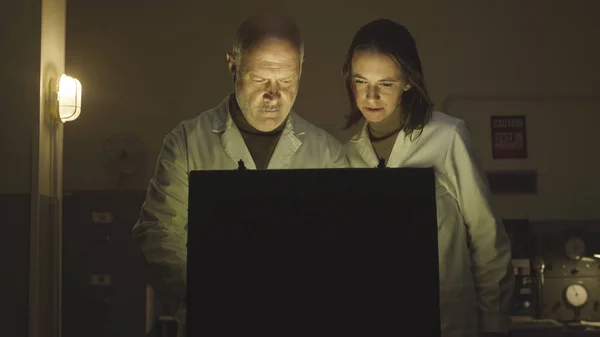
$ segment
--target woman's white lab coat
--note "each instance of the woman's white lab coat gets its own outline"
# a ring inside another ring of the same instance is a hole
[[[478,332],[507,332],[509,319],[508,314],[513,286],[513,273],[511,265],[511,247],[502,222],[494,215],[490,203],[490,195],[486,179],[474,155],[469,134],[463,121],[439,112],[434,112],[430,121],[416,140],[412,141],[402,132],[398,136],[388,161],[387,167],[434,167],[436,183],[440,285],[440,305],[442,337],[457,337],[478,336]],[[369,138],[366,122],[359,132],[346,144],[345,148],[351,167],[377,167],[378,160]]]
[[[195,118],[183,122],[166,136],[158,158],[155,174],[151,180],[138,223],[133,227],[133,237],[140,245],[144,256],[157,278],[156,289],[171,311],[178,311],[176,317],[179,322],[185,322],[184,302],[186,289],[188,173],[193,170],[225,170],[238,168],[238,161],[242,159],[247,169],[256,169],[255,164],[241,134],[229,115],[229,95],[216,107],[200,114]],[[311,124],[292,111],[288,119],[268,165],[267,169],[307,168],[340,168],[349,167],[341,144],[332,136]]]

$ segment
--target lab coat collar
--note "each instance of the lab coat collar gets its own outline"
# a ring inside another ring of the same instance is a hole
[[[234,125],[229,109],[229,102],[230,98],[233,93],[231,93],[224,98],[218,106],[214,109],[215,111],[213,118],[213,132],[219,133],[223,132],[229,128]],[[292,109],[289,114],[284,129],[292,133],[297,136],[301,136],[306,133],[307,129],[302,121],[297,116],[294,110]]]
[[[377,167],[379,163],[379,159],[370,140],[367,122],[363,120],[363,124],[359,132],[358,132],[351,138],[350,143],[354,144],[355,147],[360,155],[369,167]],[[406,147],[406,138],[403,130],[398,134],[388,161],[386,164],[387,167],[399,167],[404,160],[406,153],[401,150]]]
[[[362,119],[362,127],[361,127],[359,132],[358,132],[351,138],[350,142],[359,142],[364,139],[366,138],[367,140],[369,139],[368,128],[368,122],[367,124],[366,120]]]
[[[230,157],[236,162],[242,160],[248,169],[256,169],[256,166],[239,130],[233,121],[229,109],[229,102],[230,98],[233,93],[231,93],[216,107],[213,116],[213,132],[218,133],[222,133],[221,138],[223,147]],[[293,110],[290,112],[280,138],[267,167],[269,169],[281,169],[289,167],[292,157],[302,144],[301,138],[306,132],[306,128],[299,116],[297,116]]]
[[[363,119],[363,124],[359,132],[358,132],[350,139],[350,143],[354,146],[359,154],[363,159],[369,167],[377,167],[379,160],[374,150],[368,134],[368,124]]]
[[[229,110],[229,103],[230,95],[227,95],[224,100],[223,99],[215,109],[214,107],[214,113],[212,119],[212,131],[216,133],[221,133],[230,128],[233,123]]]

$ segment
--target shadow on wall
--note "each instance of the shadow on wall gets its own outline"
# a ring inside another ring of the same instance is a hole
[[[2,293],[2,306],[7,309],[2,312],[2,334],[8,336],[23,336],[28,330],[29,300],[29,254],[30,239],[29,235],[30,229],[31,198],[29,194],[0,194],[0,222],[6,240],[10,240],[10,245],[0,244],[0,254],[4,257],[11,257],[3,259],[2,269],[10,272],[4,273],[0,280],[0,289],[11,290]],[[19,251],[14,251],[11,247],[20,247]]]
[[[287,9],[300,24],[306,43],[306,56],[296,110],[310,121],[326,129],[342,140],[348,140],[350,133],[341,130],[348,104],[341,76],[341,65],[353,34],[362,24],[379,17],[387,17],[405,24],[416,38],[432,98],[440,107],[445,96],[464,93],[480,95],[526,93],[565,94],[597,91],[600,50],[589,45],[600,32],[600,23],[593,13],[600,11],[600,1],[577,2],[566,6],[557,3],[509,1],[493,4],[468,1],[449,2],[435,1],[391,2],[382,0],[373,0],[366,3],[357,1],[277,2],[276,8]],[[105,168],[101,146],[112,134],[131,132],[140,138],[148,151],[148,163],[142,178],[121,183],[135,189],[144,189],[165,135],[180,122],[217,105],[232,88],[224,54],[229,51],[236,27],[243,18],[261,6],[274,3],[267,1],[179,4],[153,2],[142,9],[107,3],[86,4],[83,0],[69,1],[67,43],[67,71],[81,80],[86,89],[81,118],[65,129],[65,188],[69,190],[110,189],[119,185]],[[111,29],[104,29],[109,22]]]

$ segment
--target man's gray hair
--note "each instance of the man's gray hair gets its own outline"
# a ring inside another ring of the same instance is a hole
[[[248,17],[237,29],[233,44],[232,54],[238,66],[241,59],[242,54],[252,48],[253,46],[267,38],[278,38],[289,42],[297,48],[301,61],[304,59],[304,44],[297,24],[291,19],[283,14],[271,12],[261,12]]]

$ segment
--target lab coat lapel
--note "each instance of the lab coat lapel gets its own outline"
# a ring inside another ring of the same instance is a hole
[[[239,130],[233,122],[223,133],[221,137],[222,144],[225,151],[236,163],[242,160],[244,164],[247,169],[256,169],[256,165],[251,155]]]
[[[407,154],[407,142],[411,142],[405,135],[403,130],[398,134],[390,155],[388,162],[386,166],[389,167],[400,167],[402,163],[406,160]]]
[[[368,135],[367,123],[365,123],[362,128],[361,132],[354,138],[350,140],[356,144],[356,149],[358,153],[364,160],[368,167],[377,167],[379,163],[379,159],[378,159]]]
[[[290,168],[292,158],[302,144],[302,142],[300,138],[304,133],[296,127],[294,120],[293,112],[291,112],[278,142],[270,159],[267,169],[285,169]]]
[[[221,143],[224,150],[236,164],[241,160],[243,161],[246,168],[251,169],[256,169],[256,165],[237,126],[233,122],[229,110],[229,96],[227,96],[216,109],[213,119],[213,132],[221,133]]]

